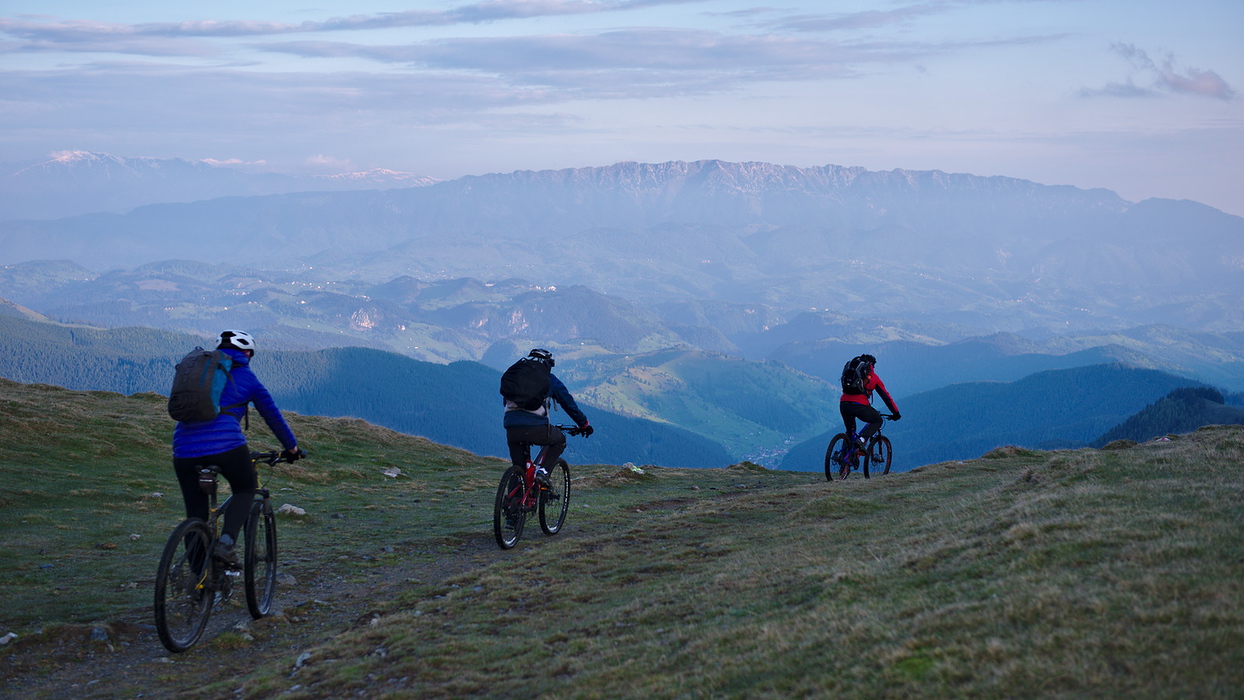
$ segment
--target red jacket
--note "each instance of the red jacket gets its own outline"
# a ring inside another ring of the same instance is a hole
[[[842,394],[839,402],[850,402],[865,405],[872,405],[872,391],[878,392],[891,413],[900,413],[884,384],[874,370],[869,375],[864,385],[865,394]]]

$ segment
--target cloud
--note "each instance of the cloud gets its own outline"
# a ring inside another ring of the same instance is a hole
[[[1177,67],[1174,54],[1168,54],[1160,64],[1152,59],[1147,52],[1131,44],[1117,43],[1111,46],[1111,50],[1125,59],[1132,65],[1133,73],[1125,83],[1113,82],[1095,90],[1087,88],[1080,91],[1081,96],[1140,97],[1154,97],[1164,93],[1183,94],[1226,100],[1234,99],[1236,91],[1214,71]],[[1148,85],[1136,85],[1137,78]]]
[[[338,42],[290,42],[256,45],[257,50],[287,53],[305,58],[362,58],[384,63],[403,64],[422,70],[464,71],[498,77],[515,85],[558,87],[592,94],[627,93],[627,86],[667,86],[671,94],[729,89],[745,83],[768,80],[805,80],[856,76],[859,64],[905,60],[949,50],[946,46],[885,44],[855,45],[834,41],[802,39],[769,34],[735,35],[702,30],[641,28],[610,31],[589,35],[558,35],[446,39],[402,45],[375,46]]]
[[[349,158],[338,158],[321,154],[315,154],[305,160],[305,165],[310,168],[321,169],[334,172],[343,172],[353,167]]]
[[[209,158],[205,158],[200,161],[208,165],[219,167],[252,166],[259,166],[266,165],[265,160],[255,160],[251,161],[235,158],[221,159]]]
[[[904,23],[916,18],[943,13],[956,7],[954,3],[936,2],[909,5],[890,10],[869,10],[831,15],[804,15],[790,16],[777,23],[780,28],[791,31],[814,32],[867,29]]]
[[[54,47],[64,50],[83,50],[87,47],[113,46],[105,50],[143,53],[143,45],[132,42],[135,37],[193,38],[263,36],[303,33],[332,32],[483,23],[514,19],[615,12],[667,5],[689,4],[706,0],[483,0],[446,10],[414,10],[336,17],[325,20],[294,23],[236,20],[225,21],[199,20],[129,24],[82,20],[58,20],[50,17],[28,20],[0,18],[0,33],[27,41],[22,48],[48,50]]]
[[[163,136],[195,142],[204,134],[229,134],[233,140],[300,139],[309,134],[352,134],[448,124],[482,123],[490,110],[545,104],[563,99],[546,89],[513,87],[494,76],[427,73],[269,73],[240,70],[184,68],[133,63],[110,63],[76,67],[72,70],[0,72],[0,105],[0,146],[51,133],[89,133],[107,130],[100,125],[122,125],[140,138]]]

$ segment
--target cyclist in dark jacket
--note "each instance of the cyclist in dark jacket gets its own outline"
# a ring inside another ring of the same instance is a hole
[[[584,436],[591,435],[594,430],[563,383],[549,371],[549,395],[537,410],[525,410],[512,402],[506,401],[503,421],[512,462],[519,469],[524,468],[530,455],[530,446],[548,446],[543,463],[554,465],[566,446],[566,438],[561,430],[550,423],[548,415],[552,402],[556,402],[581,429]],[[532,349],[528,357],[543,363],[551,369],[555,363],[551,353],[545,349]],[[535,479],[544,486],[550,486],[547,470],[541,465],[537,468]]]
[[[231,379],[226,384],[221,395],[222,410],[214,420],[198,422],[178,422],[173,432],[173,465],[182,492],[187,516],[207,520],[209,516],[209,501],[198,485],[200,467],[217,466],[230,485],[233,497],[225,514],[215,556],[235,563],[234,544],[251,508],[257,486],[257,478],[241,422],[249,404],[254,403],[258,412],[284,448],[284,457],[296,459],[302,455],[294,435],[270,394],[248,366],[255,349],[254,339],[243,331],[227,330],[220,334],[217,347],[232,359]]]
[[[855,431],[857,418],[864,421],[866,425],[857,438],[857,447],[864,449],[869,438],[881,428],[883,417],[871,404],[873,391],[877,391],[892,415],[892,420],[899,420],[901,415],[884,384],[875,371],[876,357],[865,353],[858,358],[869,366],[868,376],[863,386],[864,393],[843,393],[840,398],[840,411],[847,433],[851,434]]]

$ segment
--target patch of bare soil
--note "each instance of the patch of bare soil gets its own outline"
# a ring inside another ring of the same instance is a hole
[[[251,620],[241,589],[214,614],[202,639],[191,650],[176,655],[167,651],[158,639],[150,608],[129,611],[102,625],[51,627],[38,637],[18,638],[7,651],[8,661],[0,671],[0,697],[17,699],[40,698],[163,698],[195,693],[203,684],[231,677],[240,678],[261,665],[285,658],[292,670],[300,653],[358,625],[365,624],[406,586],[436,584],[453,576],[494,563],[499,552],[490,535],[459,543],[457,548],[429,563],[426,556],[411,561],[372,567],[361,573],[357,561],[337,559],[326,562],[302,559],[282,565],[274,614],[259,620]]]

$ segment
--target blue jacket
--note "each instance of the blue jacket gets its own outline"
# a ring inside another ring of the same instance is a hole
[[[549,425],[548,413],[551,401],[556,401],[579,428],[588,425],[588,419],[579,408],[564,384],[554,375],[550,373],[550,397],[546,399],[543,406],[538,411],[527,411],[511,405],[506,406],[503,422],[504,428]]]
[[[226,347],[223,351],[233,359],[232,380],[226,383],[221,396],[221,406],[228,406],[214,420],[201,422],[178,422],[173,432],[173,457],[178,458],[196,458],[219,454],[246,444],[247,440],[240,423],[248,404],[254,403],[258,412],[285,449],[291,450],[297,447],[296,439],[270,394],[249,367],[250,359],[244,352]]]

